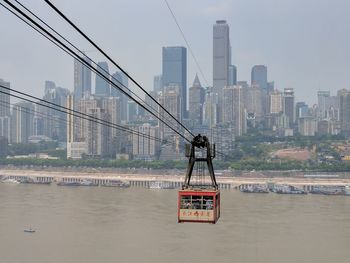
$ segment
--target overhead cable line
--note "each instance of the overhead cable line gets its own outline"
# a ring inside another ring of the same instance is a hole
[[[203,78],[207,85],[208,87],[209,85],[208,81],[207,81],[205,76],[195,55],[182,29],[175,15],[175,14],[170,6],[170,5],[167,0],[164,0],[176,24],[185,42],[187,47],[189,50],[193,59],[194,59],[195,63]]]
[[[206,78],[198,61],[191,47],[189,42],[186,37],[176,17],[175,13],[172,9],[168,1],[166,0],[164,0],[164,1],[174,20],[180,32],[182,37],[184,40],[188,49],[189,49],[191,55],[196,65],[208,87],[210,86]],[[219,151],[216,151],[216,153],[224,157],[228,158],[229,156]]]
[[[106,70],[93,60],[80,49],[71,42],[56,30],[53,28],[47,23],[39,17],[28,8],[20,2],[17,0],[14,1],[17,3],[23,8],[37,19],[56,34],[62,39],[67,42],[70,46],[77,50],[78,52],[84,56],[97,67],[101,70],[105,72],[104,73],[108,75],[115,81],[141,101],[144,103],[158,114],[162,116],[165,120],[166,117],[159,112],[153,106],[149,104],[134,92],[125,85],[119,80],[117,79]],[[121,90],[120,86],[118,89]],[[170,119],[166,119],[168,122],[169,120]],[[115,88],[113,85],[111,87]]]
[[[19,107],[21,112],[24,112],[28,114],[33,115],[33,117],[38,117],[41,119],[51,121],[58,123],[63,123],[67,125],[70,121],[66,118],[59,118],[61,117],[57,116],[56,115],[54,119],[53,116],[54,115],[41,112],[40,111],[17,105],[15,103],[11,103],[6,101],[0,100],[0,105],[5,106],[9,108],[12,106]],[[137,134],[137,136],[152,140],[156,140],[147,134]],[[81,131],[82,128],[81,128],[80,124],[74,121],[73,122],[73,127]],[[89,130],[97,132],[98,127],[92,127],[90,126]],[[170,143],[166,142],[165,145],[172,145],[174,144]],[[32,103],[32,101],[28,101],[22,98],[25,101]],[[2,93],[0,90],[0,93],[8,95],[8,93]],[[123,129],[123,132],[131,133],[128,131],[124,131]],[[102,124],[103,125],[109,127],[108,125]],[[94,122],[90,120],[89,122]],[[112,127],[110,128],[114,128],[116,127]]]
[[[190,141],[176,130],[171,127],[148,109],[146,108],[136,100],[133,98],[122,89],[113,82],[112,82],[99,71],[94,68],[68,47],[51,34],[36,22],[15,6],[7,0],[3,0],[10,6],[32,23],[30,23],[23,18],[7,7],[0,3],[1,7],[2,6],[24,22],[46,38],[51,42],[57,46],[71,56],[79,61],[102,78],[103,78],[108,82],[114,87],[120,90],[127,96],[133,100],[150,113],[162,122],[168,127],[176,133],[187,141],[190,142]],[[120,68],[120,70],[124,73],[131,79],[132,79],[127,73]],[[111,60],[107,55],[107,57],[111,62]],[[221,155],[223,153],[217,152]],[[36,27],[32,26],[33,23]],[[170,116],[174,117],[170,113]],[[126,129],[123,126],[122,129]],[[174,119],[178,122],[176,118]],[[188,131],[186,127],[184,128]],[[191,136],[193,134],[190,132]],[[14,0],[17,2],[19,1]],[[46,36],[49,35],[50,37]]]
[[[0,93],[7,95],[33,103],[37,105],[52,109],[56,111],[71,115],[85,120],[95,122],[102,125],[122,131],[126,132],[153,140],[163,142],[163,140],[159,138],[142,133],[120,125],[115,124],[111,122],[95,117],[91,115],[87,114],[56,104],[36,97],[16,90],[7,87],[0,84],[0,87],[8,90],[8,92],[0,91]],[[11,92],[14,92],[20,95],[11,94]],[[21,96],[26,96],[32,99],[28,99]]]
[[[173,127],[172,127],[162,119],[143,105],[135,99],[129,94],[124,90],[119,87],[113,82],[98,70],[93,67],[83,59],[76,53],[70,48],[59,40],[49,32],[18,8],[7,0],[3,0],[24,17],[32,23],[30,23],[8,8],[0,3],[0,4],[27,24],[42,35],[61,49],[74,58],[83,64],[92,71],[108,82],[115,87],[121,90],[124,94],[130,98],[143,108],[154,116],[163,123],[169,128],[181,137],[189,142],[191,141]],[[40,29],[35,28],[32,24],[33,24]],[[49,35],[50,37],[46,36]]]
[[[58,14],[77,31],[92,45],[99,51],[114,65],[126,75],[131,81],[147,95],[166,112],[182,127],[192,136],[196,136],[184,125],[175,117],[152,96],[132,77],[105,52],[77,26],[66,16],[53,4],[50,1],[46,0],[44,1]],[[9,0],[4,0],[7,1]]]

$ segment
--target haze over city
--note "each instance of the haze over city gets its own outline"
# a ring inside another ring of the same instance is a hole
[[[140,262],[144,263],[231,262],[260,263],[348,262],[350,257],[350,84],[348,79],[350,64],[350,2],[338,0],[200,0],[102,0],[98,1],[38,0],[0,0],[0,263],[11,262],[59,263],[66,262]]]
[[[252,65],[261,64],[268,66],[268,80],[275,81],[275,88],[282,90],[286,88],[294,88],[296,99],[306,101],[310,106],[317,102],[317,90],[329,90],[335,95],[336,91],[343,88],[349,88],[348,77],[348,70],[350,66],[349,38],[350,20],[348,13],[350,6],[349,1],[288,1],[231,1],[169,1],[206,77],[208,84],[212,86],[212,26],[216,20],[225,19],[230,27],[230,35],[232,50],[232,62],[237,68],[237,80],[245,80],[249,82]],[[156,1],[103,1],[60,1],[60,6],[64,12],[84,30],[131,74],[149,90],[153,88],[153,76],[161,73],[162,46],[186,46],[164,1]],[[2,62],[0,66],[0,76],[10,82],[13,88],[41,96],[45,80],[55,81],[57,85],[73,90],[73,63],[72,59],[5,10],[0,9],[0,23],[12,26],[1,27],[1,39],[0,54]],[[52,25],[71,39],[96,60],[104,60],[92,52],[93,48],[80,38],[41,1],[22,1]],[[191,86],[197,72],[203,86],[207,86],[188,51],[187,87]]]

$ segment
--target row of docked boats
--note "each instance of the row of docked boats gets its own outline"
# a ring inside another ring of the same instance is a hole
[[[61,181],[56,184],[59,186],[94,186],[113,187],[126,188],[130,187],[130,183],[128,182],[123,181],[119,180],[104,180],[103,182],[99,183],[96,181],[95,181],[88,179],[81,179],[83,180],[67,181]]]
[[[48,181],[38,181],[31,178],[23,178],[19,179],[11,178],[5,178],[1,180],[1,183],[16,184],[21,184],[19,183],[28,184],[43,184],[47,185],[52,183]]]
[[[89,179],[80,179],[72,181],[64,180],[57,182],[58,187],[59,186],[96,186],[113,187],[126,188],[130,186],[130,183],[128,182],[123,181],[119,180],[103,180],[103,182],[99,183]],[[1,183],[14,184],[39,184],[50,185],[52,181],[39,181],[29,177],[25,177],[17,179],[9,177],[6,177],[1,180],[0,181]]]
[[[300,194],[304,195],[309,193],[311,194],[334,195],[346,195],[350,196],[350,186],[330,186],[326,185],[318,186],[314,186],[308,191],[304,191],[306,190],[291,185],[283,184],[275,184],[270,186],[263,184],[253,184],[249,185],[241,185],[239,188],[240,191],[246,193],[268,193],[272,192],[278,194]]]
[[[130,183],[126,181],[109,179],[107,180],[103,180],[81,179],[77,179],[65,178],[57,182],[57,186],[94,186],[113,187],[126,188],[130,187]],[[17,178],[17,179],[10,177],[4,177],[0,182],[4,183],[15,184],[47,184],[47,185],[51,184],[51,181],[37,181],[36,179],[29,177]],[[175,187],[171,182],[163,181],[151,181],[148,185],[148,189],[174,189]]]

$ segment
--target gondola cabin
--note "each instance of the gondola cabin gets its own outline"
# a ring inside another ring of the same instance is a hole
[[[186,157],[189,157],[189,161],[184,183],[181,190],[178,193],[178,223],[188,222],[209,223],[216,223],[220,216],[220,192],[217,184],[213,167],[212,160],[215,156],[215,145],[210,145],[209,141],[207,137],[199,135],[194,137],[190,144],[186,145]],[[197,183],[192,184],[191,181],[195,164],[197,164]],[[205,165],[207,165],[211,181],[209,184],[205,182]],[[196,155],[196,149],[200,151]]]
[[[215,224],[220,216],[220,194],[219,190],[211,189],[187,189],[183,190],[180,190],[178,194],[178,223],[186,222],[190,222],[211,223]]]

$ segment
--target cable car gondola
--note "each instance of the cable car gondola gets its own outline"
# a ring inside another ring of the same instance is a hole
[[[199,133],[191,142],[191,144],[186,145],[186,157],[189,157],[189,161],[186,174],[185,181],[181,189],[178,193],[178,223],[188,222],[211,223],[215,224],[220,216],[220,192],[217,184],[213,167],[212,160],[215,156],[215,144],[210,145],[209,141],[206,136],[201,136]],[[197,172],[202,172],[200,176],[204,177],[204,169],[205,163],[207,164],[211,181],[211,184],[203,184],[203,182],[197,183],[191,183],[191,180],[195,164],[197,164],[198,168]],[[196,157],[196,149],[202,150],[202,157]]]

